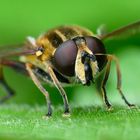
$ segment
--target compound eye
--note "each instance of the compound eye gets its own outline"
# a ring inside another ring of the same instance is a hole
[[[57,70],[63,74],[69,76],[74,76],[74,70],[76,57],[78,49],[77,48],[73,40],[70,40],[63,42],[56,50],[54,54],[54,65]]]
[[[95,37],[88,36],[86,37],[85,38],[87,45],[87,47],[91,50],[93,54],[106,54],[106,51],[103,43],[102,42],[102,41]],[[103,68],[106,63],[107,59],[106,60],[106,56],[102,56],[96,55],[96,59],[98,63],[99,69],[100,67],[100,70]]]
[[[97,38],[96,37],[88,36],[89,37],[85,37],[86,42],[88,47],[92,52],[93,53],[95,54],[100,52],[101,54],[100,50],[101,51],[104,51],[104,46],[102,42]],[[102,49],[103,49],[103,50],[102,50]]]

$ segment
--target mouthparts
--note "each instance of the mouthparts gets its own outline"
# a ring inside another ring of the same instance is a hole
[[[83,51],[81,55],[83,55],[81,57],[83,58],[81,60],[84,65],[85,75],[86,83],[83,84],[89,86],[90,86],[92,82],[93,83],[94,83],[93,74],[92,73],[92,69],[90,64],[90,60],[91,61],[95,62],[96,61],[96,57],[95,56],[88,53],[84,51],[84,53]]]

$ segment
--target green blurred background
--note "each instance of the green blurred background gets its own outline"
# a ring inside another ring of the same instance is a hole
[[[81,25],[88,28],[94,32],[96,32],[97,27],[102,24],[107,25],[109,31],[110,31],[119,27],[140,19],[140,0],[105,0],[107,1],[101,0],[68,0],[70,1],[62,0],[58,0],[54,1],[50,0],[11,0],[0,0],[0,44],[2,45],[17,44],[25,41],[26,37],[30,35],[36,37],[45,31],[56,26],[66,24],[74,24]],[[140,96],[140,77],[139,79],[140,71],[140,39],[137,37],[132,37],[132,39],[126,40],[117,40],[109,42],[105,42],[106,47],[109,53],[112,53],[118,56],[120,61],[123,78],[123,89],[128,99],[137,104],[140,104],[139,98]],[[46,104],[43,96],[38,90],[30,79],[19,74],[6,67],[4,72],[7,80],[9,84],[16,92],[16,96],[7,102],[14,102],[20,104]],[[69,99],[72,104],[80,106],[102,104],[96,93],[94,86],[88,87],[84,87],[80,86],[78,87],[73,87],[65,88],[67,92]],[[107,87],[109,98],[114,104],[123,104],[123,103],[116,90],[116,77],[115,68],[113,64]],[[62,104],[62,100],[58,92],[54,87],[50,87],[46,85],[46,86],[55,105]],[[0,87],[0,92],[2,96],[5,94],[3,89]]]

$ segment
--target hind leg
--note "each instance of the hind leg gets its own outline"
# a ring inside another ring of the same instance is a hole
[[[13,90],[8,84],[4,78],[3,73],[3,69],[1,65],[0,67],[0,83],[3,87],[5,90],[7,94],[7,95],[0,99],[0,103],[2,103],[9,99],[14,95],[14,91]]]
[[[4,77],[3,72],[3,66],[7,66],[10,67],[19,72],[26,74],[26,72],[24,64],[22,63],[10,60],[9,60],[4,59],[0,60],[0,83],[3,87],[5,90],[7,95],[2,98],[0,98],[0,103],[2,103],[8,100],[9,99],[15,94],[13,89],[9,86]]]

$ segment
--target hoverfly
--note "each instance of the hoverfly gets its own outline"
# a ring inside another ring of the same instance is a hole
[[[117,88],[121,96],[124,101],[129,107],[133,107],[135,105],[128,102],[123,93],[121,89],[121,75],[119,63],[117,57],[113,55],[107,53],[103,43],[103,40],[110,38],[119,36],[124,35],[129,32],[137,33],[140,28],[140,21],[138,21],[108,33],[102,33],[102,31],[98,34],[94,34],[87,29],[79,26],[60,26],[56,28],[52,29],[35,39],[32,37],[27,37],[27,43],[21,47],[16,47],[13,49],[1,49],[0,56],[0,82],[7,92],[7,96],[1,99],[0,102],[3,102],[10,98],[14,93],[5,80],[3,74],[3,66],[7,66],[12,68],[27,75],[31,78],[34,83],[44,95],[46,99],[48,111],[46,115],[50,117],[52,114],[51,100],[50,99],[49,94],[42,84],[42,81],[52,84],[58,89],[63,99],[64,105],[64,114],[69,116],[70,110],[69,105],[66,93],[63,88],[62,84],[68,84],[76,83],[89,86],[92,83],[94,83],[100,74],[103,73],[102,83],[100,84],[101,94],[104,102],[108,109],[111,109],[112,106],[108,100],[105,87],[109,76],[111,62],[113,59],[116,63],[117,81]],[[17,61],[10,59],[14,56],[19,56],[19,60]]]

